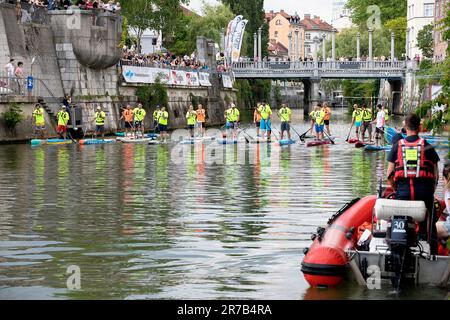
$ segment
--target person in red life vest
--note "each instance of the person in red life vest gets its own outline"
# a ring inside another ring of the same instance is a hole
[[[409,114],[405,120],[405,128],[408,136],[394,144],[388,157],[389,164],[387,172],[388,180],[395,191],[397,200],[409,200],[424,201],[428,211],[427,219],[420,224],[419,233],[419,237],[425,240],[430,231],[426,229],[428,225],[432,226],[430,241],[431,254],[437,254],[438,241],[437,240],[435,224],[437,220],[437,212],[434,212],[434,193],[439,178],[438,167],[438,163],[440,159],[435,150],[426,140],[419,137],[418,132],[420,125],[420,118],[414,114]]]

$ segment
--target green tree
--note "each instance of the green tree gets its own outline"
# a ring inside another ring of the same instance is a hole
[[[173,23],[175,23],[173,35],[171,39],[165,39],[165,47],[175,54],[184,54],[194,52],[196,45],[196,40],[197,36],[203,36],[209,39],[212,39],[218,43],[220,43],[220,37],[222,29],[226,29],[228,22],[234,18],[234,15],[228,5],[210,5],[205,3],[202,9],[203,13],[203,16],[183,16]]]
[[[390,43],[391,36],[391,32],[395,33],[394,34],[395,46],[395,57],[400,58],[405,54],[406,39],[406,35],[407,23],[406,17],[399,17],[387,21],[384,25],[383,33]],[[390,51],[390,44],[389,46],[389,53]],[[390,57],[390,52],[389,55]]]
[[[418,46],[422,52],[423,56],[427,58],[433,58],[433,51],[434,53],[433,44],[433,33],[434,25],[430,24],[425,26],[418,32],[417,40],[418,44]]]
[[[137,38],[136,43],[137,50],[140,51],[141,45],[141,40],[143,33],[146,29],[159,30],[163,30],[166,32],[170,32],[173,28],[173,22],[181,16],[180,3],[187,3],[189,0],[121,0],[123,16],[127,18],[128,25],[135,33]]]
[[[155,83],[153,84],[140,86],[136,91],[136,95],[141,103],[142,103],[145,109],[149,110],[153,107],[157,105],[168,107],[168,95],[167,90],[165,85],[161,83],[159,78],[157,78]]]
[[[357,25],[361,29],[367,30],[367,25],[368,21],[371,21],[374,15],[380,19],[380,24],[382,25],[386,23],[387,21],[407,16],[407,1],[389,0],[347,0],[346,7],[352,11],[351,18],[352,22]],[[370,10],[371,6],[379,6],[379,16],[378,13]]]
[[[11,131],[14,130],[15,126],[19,123],[23,121],[25,118],[23,111],[18,104],[14,103],[12,103],[7,111],[2,114],[3,115],[3,119],[5,123],[7,128]]]

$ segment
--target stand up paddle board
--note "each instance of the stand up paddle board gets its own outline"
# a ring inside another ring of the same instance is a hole
[[[324,140],[320,141],[313,141],[306,144],[307,147],[310,147],[323,145],[327,145],[331,144],[331,141],[329,140]]]
[[[158,138],[160,135],[161,134],[151,133],[147,133],[143,136],[146,138]],[[117,136],[120,137],[125,137],[125,132],[119,132],[114,134]]]
[[[136,138],[138,139],[132,138],[128,138],[130,137],[124,138],[120,138],[120,137],[116,140],[125,143],[149,143],[150,141],[154,141],[154,139],[150,138]]]
[[[31,140],[31,145],[34,146],[42,145],[46,144],[53,145],[69,144],[73,143],[73,141],[69,139],[63,140],[65,139],[45,139],[47,140],[39,139],[35,139]]]
[[[277,141],[279,142],[280,146],[289,145],[296,143],[296,141],[291,139],[285,139]]]
[[[85,139],[79,141],[80,145],[92,145],[105,144],[109,144],[114,143],[117,141],[113,139]]]

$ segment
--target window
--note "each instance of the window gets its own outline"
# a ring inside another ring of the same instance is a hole
[[[306,53],[311,53],[311,46],[309,45],[305,45],[305,49]]]
[[[307,40],[311,40],[311,34],[309,33],[305,33],[305,39]]]
[[[434,5],[431,3],[425,3],[424,6],[424,16],[427,17],[433,17],[434,15],[433,9]]]
[[[274,37],[277,38],[278,38],[278,33],[279,35],[278,31],[275,31],[274,33]]]
[[[275,24],[278,25],[282,25],[281,19],[278,19]]]

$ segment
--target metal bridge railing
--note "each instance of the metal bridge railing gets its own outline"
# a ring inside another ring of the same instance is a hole
[[[232,68],[234,72],[238,72],[242,70],[248,71],[253,70],[262,70],[266,71],[283,70],[288,71],[292,70],[299,71],[311,71],[319,69],[326,70],[347,70],[345,71],[354,70],[405,70],[407,67],[407,61],[401,61],[345,61],[347,62],[336,61],[332,62],[328,61],[316,61],[274,62],[254,62],[248,61],[246,62],[237,62],[232,64]]]

